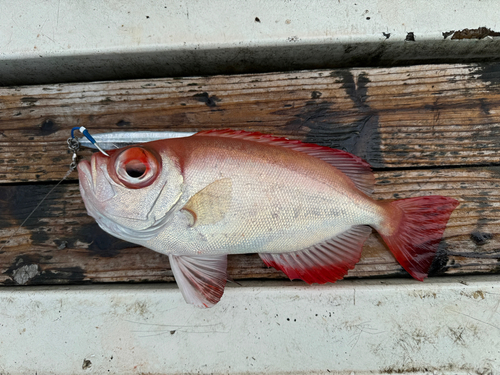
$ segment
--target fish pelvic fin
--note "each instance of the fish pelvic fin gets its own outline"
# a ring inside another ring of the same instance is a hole
[[[342,233],[328,240],[299,251],[287,253],[263,253],[259,254],[266,265],[282,271],[291,279],[301,279],[310,284],[314,283],[323,284],[329,282],[334,282],[341,279],[347,274],[349,269],[353,269],[355,265],[360,259],[363,245],[366,240],[373,230],[369,226],[353,226]]]
[[[186,302],[202,308],[208,308],[213,306],[218,303],[223,294],[227,278],[227,255],[209,256],[183,256],[169,255],[169,259],[172,271],[183,296]]]
[[[387,214],[380,227],[376,228],[396,259],[411,276],[420,281],[427,277],[448,221],[454,209],[458,206],[459,202],[452,198],[440,196],[425,196],[394,201],[387,204],[386,209]]]

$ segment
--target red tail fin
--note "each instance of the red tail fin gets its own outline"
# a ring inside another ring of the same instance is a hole
[[[421,281],[427,276],[450,215],[459,203],[456,199],[440,196],[426,196],[393,201],[388,206],[388,217],[378,230],[381,235],[398,262],[416,279]]]

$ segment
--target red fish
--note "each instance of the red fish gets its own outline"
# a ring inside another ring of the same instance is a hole
[[[104,230],[115,236],[168,255],[175,278],[186,301],[198,306],[211,307],[221,299],[226,281],[227,254],[258,253],[266,264],[283,271],[291,279],[301,279],[309,283],[327,283],[341,279],[359,262],[363,245],[373,228],[378,231],[399,263],[417,280],[423,280],[427,275],[449,218],[458,203],[456,199],[440,196],[429,196],[386,202],[370,198],[375,179],[367,162],[347,152],[258,133],[227,130],[202,131],[191,137],[161,140],[110,151],[110,157],[95,153],[90,162],[82,161],[78,166],[81,193],[88,212]]]

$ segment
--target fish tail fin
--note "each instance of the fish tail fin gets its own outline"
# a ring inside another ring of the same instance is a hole
[[[426,196],[399,200],[388,203],[386,207],[386,217],[377,229],[397,260],[412,277],[420,281],[426,278],[450,216],[454,209],[458,206],[459,202],[452,198],[440,196]]]

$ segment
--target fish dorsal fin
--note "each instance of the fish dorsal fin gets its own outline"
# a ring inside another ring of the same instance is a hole
[[[169,255],[169,259],[172,271],[183,296],[186,302],[197,306],[206,308],[211,307],[219,301],[223,294],[227,278],[227,255],[211,256],[183,256]]]
[[[354,155],[344,151],[330,148],[310,143],[305,143],[298,140],[292,140],[282,137],[276,137],[272,135],[264,134],[257,132],[249,132],[240,130],[220,129],[197,132],[194,136],[207,136],[231,138],[270,144],[270,145],[288,148],[313,156],[326,162],[340,170],[351,179],[358,189],[367,194],[372,194],[375,181],[370,165],[362,159]]]
[[[188,214],[191,227],[200,225],[213,224],[222,220],[229,208],[232,197],[232,182],[230,178],[224,178],[213,182],[197,193],[193,195],[182,209]]]
[[[286,253],[268,254],[270,253],[259,254],[262,259],[267,266],[271,266],[282,271],[291,279],[301,279],[310,284],[315,283],[323,284],[327,282],[334,282],[344,277],[347,273],[349,269],[353,269],[355,265],[359,260],[361,255],[363,245],[371,232],[370,226],[354,226],[333,238],[300,251]]]

